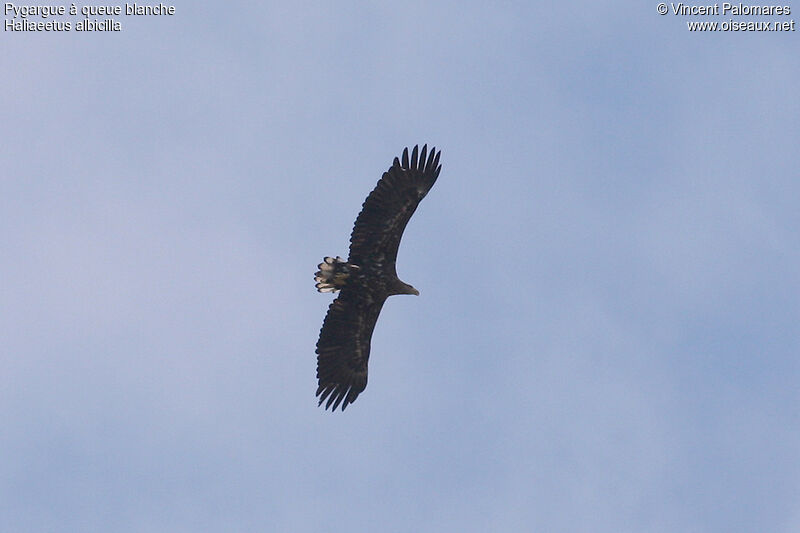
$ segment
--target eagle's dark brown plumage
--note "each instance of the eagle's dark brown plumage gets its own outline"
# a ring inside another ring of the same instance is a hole
[[[396,294],[419,294],[417,290],[397,278],[395,263],[399,244],[406,225],[419,204],[434,184],[441,169],[439,162],[440,153],[433,149],[428,153],[426,144],[420,151],[414,146],[409,159],[408,147],[403,151],[402,160],[395,158],[392,166],[383,175],[365,201],[353,228],[348,260],[326,257],[315,277],[317,289],[321,292],[341,291],[337,299],[332,302],[323,323],[316,349],[318,356],[317,376],[319,404],[334,410],[340,405],[343,411],[366,388],[371,336],[381,309],[388,296]]]

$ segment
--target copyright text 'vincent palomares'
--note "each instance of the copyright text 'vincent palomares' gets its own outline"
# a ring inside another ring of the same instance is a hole
[[[743,31],[782,32],[796,32],[795,20],[785,18],[791,16],[791,7],[787,5],[754,5],[739,3],[689,4],[681,2],[674,2],[666,3],[662,2],[657,4],[657,12],[661,15],[669,15],[695,17],[728,17],[724,20],[686,20],[689,31]],[[765,21],[764,17],[772,17]]]

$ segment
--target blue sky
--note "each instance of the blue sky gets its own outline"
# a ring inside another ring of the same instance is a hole
[[[488,8],[466,3],[355,4],[322,2],[198,3],[177,2],[174,17],[122,19],[122,33],[3,33],[0,208],[0,531],[353,531],[790,532],[800,530],[800,237],[800,160],[800,59],[797,33],[687,32],[686,17],[658,15],[655,2],[533,4],[506,2]],[[316,293],[312,276],[323,255],[345,255],[352,224],[368,191],[404,147],[420,143],[441,147],[442,174],[405,231],[397,272],[422,295],[389,299],[374,333],[368,388],[346,412],[332,414],[316,407],[314,345],[331,296]]]

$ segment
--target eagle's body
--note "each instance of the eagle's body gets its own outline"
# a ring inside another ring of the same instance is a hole
[[[408,148],[403,151],[402,162],[396,157],[392,166],[383,175],[365,201],[353,228],[348,260],[326,257],[316,274],[317,288],[320,292],[341,291],[337,299],[332,302],[323,323],[316,349],[318,356],[317,376],[319,385],[317,391],[320,405],[327,399],[325,407],[335,409],[341,404],[342,411],[365,389],[367,382],[367,368],[372,334],[382,306],[388,297],[395,294],[420,294],[413,287],[399,280],[395,267],[396,256],[403,231],[419,203],[435,183],[441,169],[439,162],[440,153],[433,148],[429,155],[424,145],[420,153],[415,145],[409,160]]]

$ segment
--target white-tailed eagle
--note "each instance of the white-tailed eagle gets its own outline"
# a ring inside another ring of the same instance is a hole
[[[340,404],[343,411],[367,386],[367,372],[371,338],[381,308],[388,297],[397,294],[420,294],[415,288],[403,282],[397,277],[395,265],[399,245],[404,229],[418,205],[435,183],[441,169],[439,162],[440,153],[433,149],[428,153],[426,144],[420,151],[414,146],[409,159],[408,148],[404,149],[401,159],[395,158],[393,164],[383,175],[365,201],[352,231],[348,259],[325,257],[315,275],[316,287],[319,292],[342,292],[330,305],[322,326],[316,349],[319,406],[325,401],[325,408],[335,410]]]

